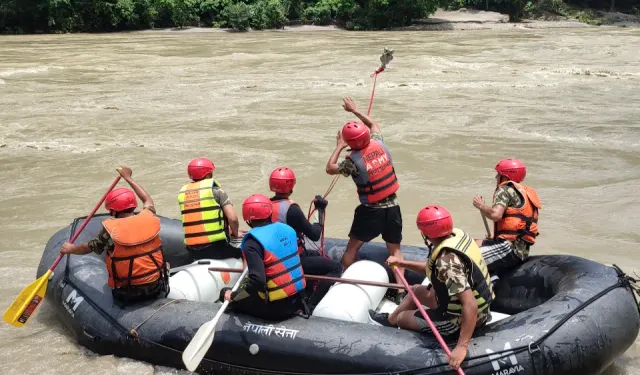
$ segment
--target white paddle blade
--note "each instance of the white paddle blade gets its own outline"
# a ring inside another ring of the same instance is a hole
[[[218,320],[229,304],[229,300],[225,302],[216,315],[214,319],[203,324],[198,330],[183,353],[182,358],[183,362],[188,370],[194,372],[204,357],[211,346],[215,335],[215,330]]]
[[[182,358],[186,368],[190,371],[194,372],[202,360],[212,344],[214,338],[216,325],[223,313],[224,313],[230,302],[229,301],[225,301],[212,320],[202,325],[198,330],[183,353]],[[249,270],[245,268],[240,277],[232,289],[232,292],[237,291]]]

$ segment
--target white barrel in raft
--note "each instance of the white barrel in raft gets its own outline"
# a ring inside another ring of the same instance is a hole
[[[353,322],[367,323],[370,321],[368,310],[376,308],[386,293],[387,288],[367,285],[357,285],[342,283],[335,283],[316,307],[313,313],[314,316],[322,317]],[[388,283],[389,281],[387,271],[379,264],[375,262],[367,260],[362,260],[354,263],[345,271],[342,277],[346,279],[350,279]]]
[[[209,271],[208,267],[243,268],[242,259],[232,258],[223,260],[205,259],[194,262],[194,266],[185,269],[170,277],[169,282],[170,288],[170,292],[167,298],[174,299],[184,299],[193,301],[206,302],[212,303],[218,301],[220,290],[225,287],[232,288],[238,280],[241,274],[236,273]],[[197,264],[204,261],[210,262],[208,264]]]

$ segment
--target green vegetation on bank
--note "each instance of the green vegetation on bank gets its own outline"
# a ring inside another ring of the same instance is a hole
[[[19,33],[102,32],[190,26],[213,27],[229,27],[239,30],[280,28],[293,22],[320,25],[336,24],[351,30],[380,29],[410,25],[413,20],[428,17],[439,7],[461,8],[466,7],[494,11],[509,14],[512,21],[517,21],[526,16],[539,16],[551,14],[566,16],[598,25],[598,14],[593,9],[612,9],[640,15],[640,0],[0,0],[0,33]]]
[[[603,24],[604,16],[603,10],[614,12],[615,11],[633,14],[640,17],[640,0],[452,0],[449,4],[449,9],[456,9],[464,7],[493,11],[509,15],[511,21],[519,21],[524,17],[537,18],[554,19],[558,16],[572,19],[576,19],[582,22],[597,25]]]
[[[310,24],[323,25],[336,23],[349,29],[378,29],[411,24],[412,19],[427,17],[437,9],[439,0],[0,0],[0,31],[15,33],[54,32],[93,32],[191,26],[214,27],[231,27],[239,30],[281,28],[292,20]]]

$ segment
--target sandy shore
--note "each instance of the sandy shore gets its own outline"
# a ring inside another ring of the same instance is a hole
[[[559,18],[551,20],[533,20],[529,19],[516,23],[509,23],[507,14],[476,10],[468,10],[464,8],[456,11],[447,11],[440,9],[428,19],[421,20],[410,26],[394,28],[393,31],[432,30],[436,31],[457,30],[470,30],[493,29],[503,30],[512,29],[542,29],[565,28],[577,28],[598,27],[570,19],[563,19]],[[640,17],[619,13],[606,13],[607,24],[599,27],[640,27]],[[232,29],[214,28],[186,27],[188,28],[171,28],[136,31],[141,33],[152,32],[210,33],[215,32],[236,32]],[[295,25],[276,30],[264,30],[264,32],[303,32],[326,31],[342,30],[336,26]]]

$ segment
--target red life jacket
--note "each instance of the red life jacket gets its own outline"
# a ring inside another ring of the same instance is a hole
[[[293,205],[297,205],[298,204],[289,199],[282,199],[278,200],[272,201],[272,216],[271,223],[280,222],[284,224],[288,224],[286,219],[289,208]],[[301,234],[297,234],[297,238],[298,254],[302,254],[304,251],[304,241]]]
[[[399,185],[392,162],[391,154],[387,148],[382,142],[372,139],[369,144],[363,149],[354,151],[346,157],[352,160],[358,171],[358,177],[352,177],[357,187],[357,191],[361,203],[368,204],[375,203],[387,198],[393,194],[399,189]]]
[[[500,184],[498,188],[504,185],[508,184],[516,189],[524,202],[521,208],[507,207],[503,215],[502,219],[495,223],[494,228],[494,234],[496,238],[502,238],[511,241],[515,241],[519,237],[531,245],[535,244],[538,234],[538,212],[543,207],[536,191],[532,188],[512,181],[507,181]]]

